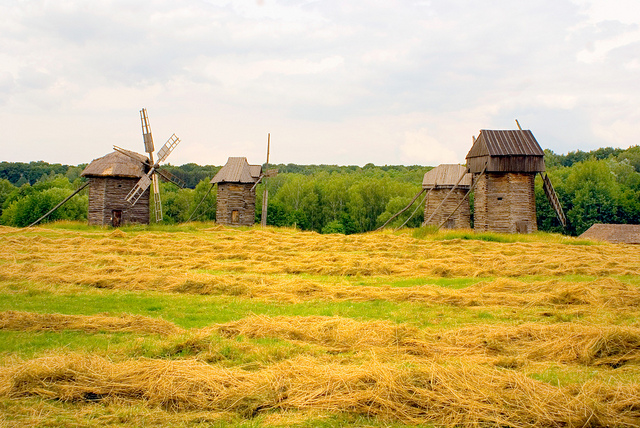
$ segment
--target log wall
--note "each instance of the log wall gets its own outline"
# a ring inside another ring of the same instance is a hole
[[[122,214],[121,224],[134,223],[149,224],[149,205],[150,193],[148,188],[133,207],[125,198],[138,181],[138,178],[91,177],[90,176],[91,183],[89,187],[89,197],[88,220],[89,225],[110,226],[112,225],[113,210],[120,210]]]
[[[489,231],[509,233],[528,233],[537,231],[534,184],[535,174],[531,173],[487,173],[479,176],[474,174],[474,180],[478,180],[476,185],[474,199],[474,229],[478,231]]]
[[[439,226],[454,210],[463,199],[463,202],[457,210],[442,227],[445,228],[470,228],[470,211],[469,200],[464,198],[468,189],[456,189],[449,195],[433,217],[427,224]],[[428,194],[425,204],[425,221],[431,216],[445,198],[445,197],[451,190],[447,188],[433,189]]]
[[[252,192],[253,183],[218,183],[216,222],[223,225],[236,226],[252,226],[255,222],[255,209],[256,197],[255,188]]]

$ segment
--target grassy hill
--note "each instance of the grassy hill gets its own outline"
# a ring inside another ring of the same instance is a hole
[[[376,427],[433,426],[638,426],[640,415],[640,247],[599,243],[551,234],[517,235],[475,234],[470,231],[439,232],[423,229],[350,235],[324,235],[287,229],[228,229],[211,223],[163,227],[129,227],[117,230],[92,228],[76,223],[59,223],[30,229],[0,228],[0,420],[9,426],[246,426],[371,426]]]

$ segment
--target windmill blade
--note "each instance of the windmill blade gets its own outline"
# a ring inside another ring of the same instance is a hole
[[[171,173],[167,170],[161,168],[157,168],[156,171],[160,176],[160,177],[168,182],[170,182],[181,188],[184,188],[186,184],[184,181],[175,175]]]
[[[124,199],[132,205],[134,205],[149,187],[151,183],[150,177],[154,170],[153,168],[145,175],[143,175],[133,188]]]
[[[180,142],[180,140],[174,133],[158,152],[158,163],[163,162],[175,148]]]
[[[142,127],[143,139],[145,147],[145,151],[150,154],[152,162],[153,164],[152,154],[154,150],[154,147],[152,135],[147,112],[144,107],[140,112]]]
[[[557,216],[563,227],[566,227],[566,218],[561,205],[559,199],[547,174],[541,174],[543,181],[543,189],[552,207],[555,211]]]
[[[153,174],[152,177],[153,182],[154,200],[154,207],[156,222],[162,221],[162,211],[160,195],[159,188],[159,182],[157,174]]]

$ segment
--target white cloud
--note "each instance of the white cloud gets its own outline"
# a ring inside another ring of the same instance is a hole
[[[261,162],[267,131],[274,135],[274,162],[383,164],[463,162],[473,134],[482,128],[514,128],[514,118],[520,118],[555,151],[586,150],[602,145],[625,146],[637,144],[634,129],[638,119],[640,92],[636,82],[640,47],[640,15],[633,0],[538,0],[518,2],[456,0],[447,2],[400,1],[212,0],[102,1],[98,2],[33,0],[0,4],[0,124],[6,136],[1,153],[5,160],[30,161],[35,155],[52,162],[80,163],[105,154],[116,140],[133,149],[140,145],[137,111],[147,106],[157,138],[176,132],[184,142],[170,159],[172,163],[221,164],[230,156],[247,156],[251,162]]]

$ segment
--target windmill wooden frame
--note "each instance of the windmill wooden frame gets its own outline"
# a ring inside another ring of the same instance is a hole
[[[535,175],[539,173],[543,176],[545,191],[561,222],[565,225],[565,217],[557,197],[545,172],[544,153],[530,130],[482,130],[466,157],[469,170],[473,175],[474,197],[474,230],[479,231],[488,231],[512,233],[528,233],[537,231],[535,191]]]

